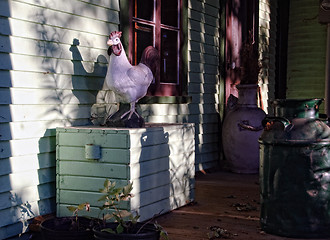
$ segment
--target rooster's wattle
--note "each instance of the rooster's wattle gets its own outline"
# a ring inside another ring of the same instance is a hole
[[[121,42],[120,39],[122,33],[114,30],[109,36],[108,42],[110,59],[105,80],[108,88],[114,92],[119,99],[119,102],[130,103],[130,110],[122,115],[121,118],[123,118],[129,113],[128,119],[130,119],[133,113],[139,117],[135,109],[135,105],[137,101],[146,95],[149,86],[154,78],[154,75],[157,70],[158,58],[159,55],[157,50],[151,46],[147,47],[143,52],[140,63],[133,67],[128,60]]]

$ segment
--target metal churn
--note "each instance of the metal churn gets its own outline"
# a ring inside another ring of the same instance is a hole
[[[265,128],[259,139],[260,147],[260,184],[261,206],[260,221],[262,230],[266,232],[282,236],[311,238],[318,237],[330,237],[330,129],[325,121],[319,119],[319,106],[322,102],[322,99],[285,99],[273,101],[275,117],[266,117],[263,122]]]

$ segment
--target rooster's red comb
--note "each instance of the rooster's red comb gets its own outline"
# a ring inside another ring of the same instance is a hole
[[[120,31],[114,31],[110,33],[109,38],[118,37],[120,38],[122,34],[122,32]]]

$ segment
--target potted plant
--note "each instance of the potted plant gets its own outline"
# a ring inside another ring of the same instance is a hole
[[[41,233],[43,240],[59,240],[57,239],[66,240],[89,240],[93,239],[93,233],[92,229],[95,223],[95,219],[93,219],[86,217],[78,216],[78,212],[85,209],[87,211],[89,211],[90,204],[86,202],[87,203],[83,203],[76,207],[70,205],[68,208],[72,213],[73,211],[73,216],[67,217],[57,217],[51,218],[44,220],[40,225]]]
[[[257,173],[259,169],[259,146],[258,139],[260,136],[263,129],[262,122],[266,115],[264,111],[257,106],[258,77],[261,67],[259,60],[258,52],[255,41],[254,42],[252,32],[250,32],[247,41],[243,44],[241,52],[241,66],[240,70],[241,82],[237,87],[239,92],[237,104],[229,111],[224,120],[222,135],[224,153],[229,170],[238,173]]]
[[[100,208],[103,215],[103,222],[93,228],[95,239],[105,240],[109,239],[124,240],[134,239],[149,240],[157,240],[161,237],[167,240],[167,234],[161,226],[156,223],[152,223],[152,219],[144,223],[138,222],[139,215],[133,213],[126,210],[120,210],[120,202],[127,201],[134,196],[131,194],[132,188],[132,183],[129,184],[123,187],[116,187],[116,183],[105,179],[104,188],[100,189],[100,192],[104,195],[98,200],[103,202],[103,204]],[[109,220],[114,220],[114,222],[109,222]]]

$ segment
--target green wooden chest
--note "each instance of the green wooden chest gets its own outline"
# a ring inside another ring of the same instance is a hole
[[[133,182],[133,191],[134,197],[126,205],[120,206],[124,209],[135,211],[141,216],[140,221],[152,218],[155,214],[164,213],[184,205],[194,200],[195,151],[194,124],[188,123],[184,124],[149,124],[144,128],[104,128],[96,126],[85,126],[58,128],[56,134],[57,147],[56,152],[57,164],[56,168],[57,182],[57,216],[68,216],[73,214],[67,210],[67,206],[88,202],[91,204],[91,212],[84,212],[80,215],[98,216],[100,211],[97,207],[102,203],[97,201],[100,196],[99,189],[103,187],[104,180],[116,181],[118,185],[125,185],[129,182]]]

